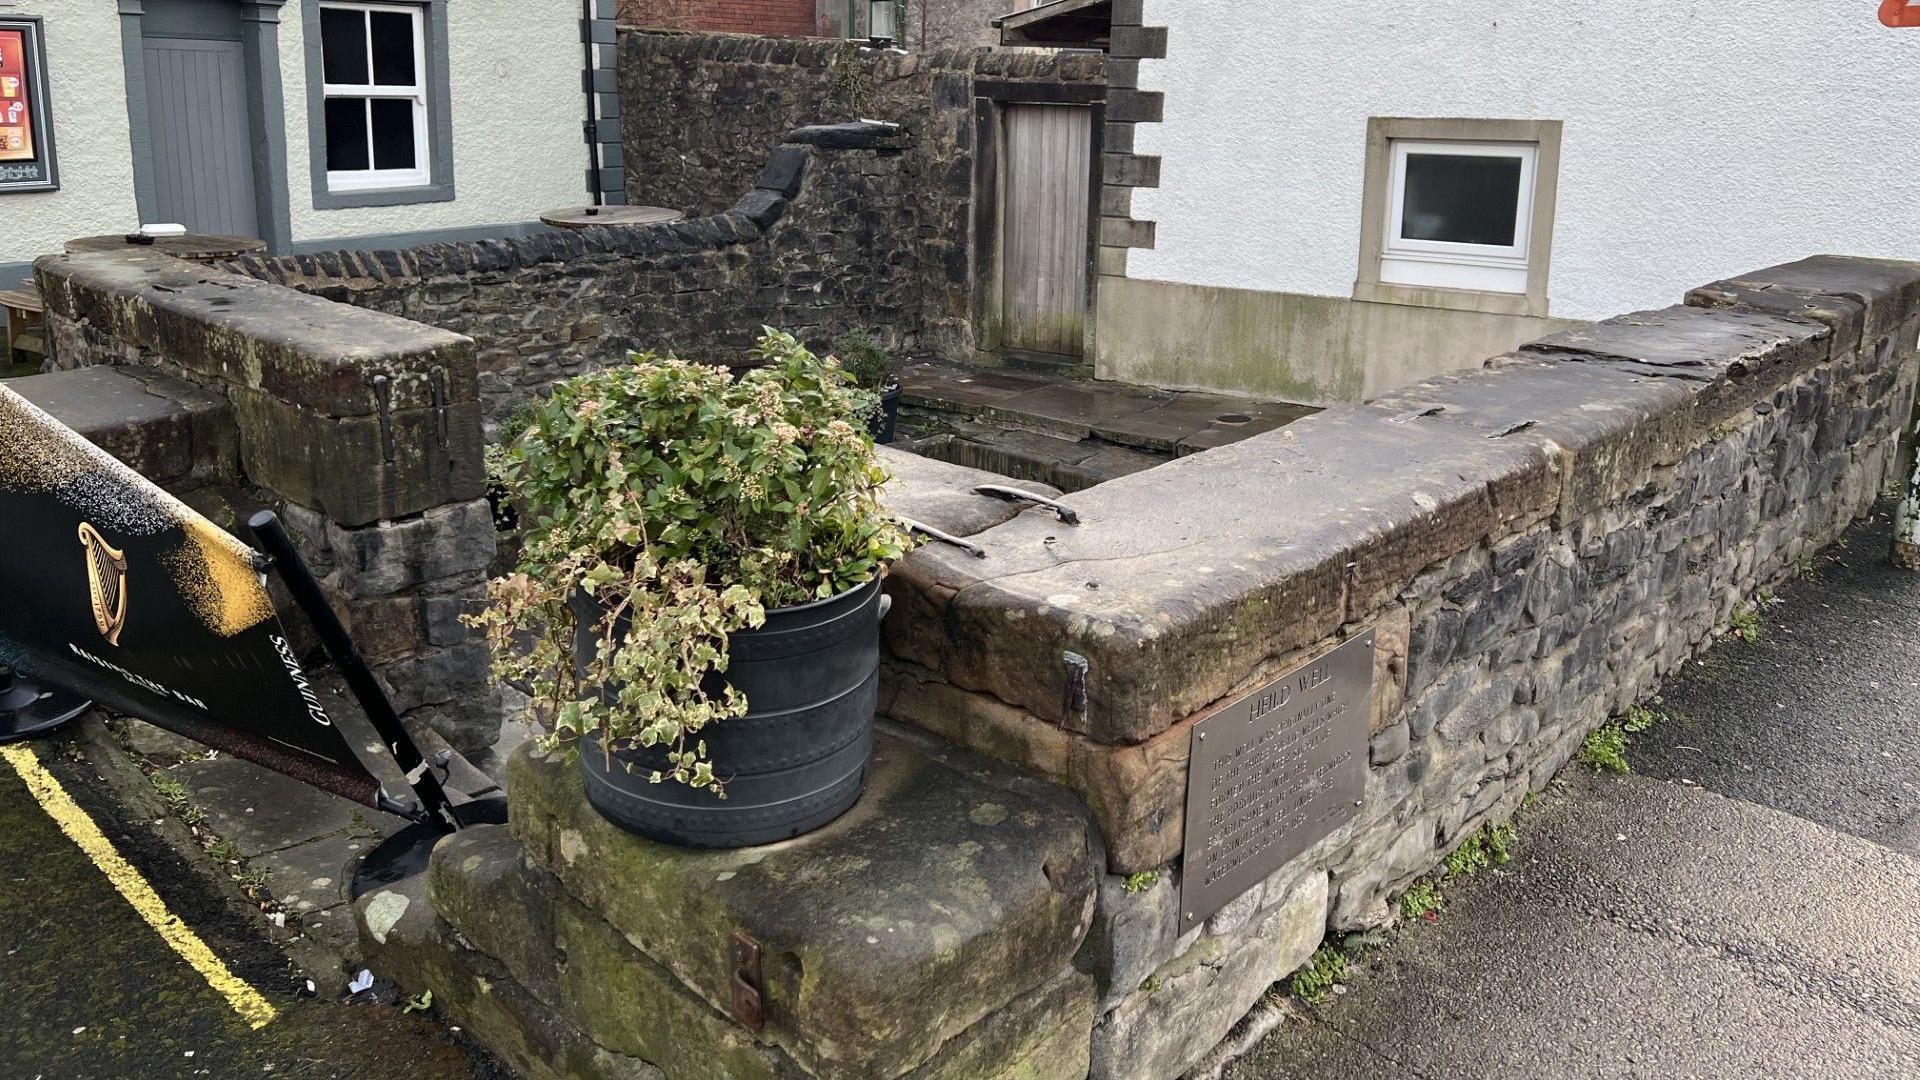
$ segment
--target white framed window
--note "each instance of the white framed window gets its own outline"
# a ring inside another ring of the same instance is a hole
[[[1527,292],[1529,242],[1538,145],[1529,143],[1474,143],[1391,140],[1392,166],[1379,280],[1386,283],[1519,294]]]
[[[1557,121],[1373,118],[1369,127],[1361,260],[1354,297],[1375,302],[1542,316],[1547,314],[1546,285],[1556,196],[1561,124]]]
[[[355,192],[423,187],[432,183],[429,143],[429,109],[425,28],[422,8],[414,5],[332,2],[319,5],[320,53],[326,186],[329,192]]]

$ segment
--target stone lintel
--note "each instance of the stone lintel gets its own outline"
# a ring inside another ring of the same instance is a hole
[[[367,416],[380,411],[425,408],[478,400],[473,341],[460,335],[398,317],[341,304],[224,270],[144,250],[43,256],[34,264],[51,314],[91,324],[99,331],[188,371],[260,392],[324,417]]]
[[[731,1002],[731,937],[742,932],[762,947],[767,1021],[762,1038],[820,1077],[893,1078],[932,1059],[944,1044],[1068,965],[1091,922],[1098,854],[1085,813],[1068,794],[920,734],[888,728],[879,735],[864,797],[846,816],[819,832],[780,845],[737,851],[694,851],[649,843],[609,825],[586,803],[576,763],[522,749],[508,766],[513,830],[534,864],[554,874],[567,893],[717,1009]]]

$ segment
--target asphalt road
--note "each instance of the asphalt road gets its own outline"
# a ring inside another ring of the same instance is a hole
[[[1765,609],[1759,642],[1724,641],[1664,691],[1662,709],[1680,714],[1639,737],[1629,755],[1634,775],[1597,777],[1573,770],[1520,819],[1520,849],[1507,868],[1448,885],[1449,906],[1437,924],[1416,923],[1359,962],[1345,993],[1291,1015],[1225,1074],[1231,1079],[1688,1077],[1910,1080],[1920,1075],[1920,615],[1920,578],[1884,566],[1890,530],[1883,516],[1851,530],[1845,542]]]
[[[391,1006],[350,1005],[295,995],[304,985],[281,954],[222,893],[198,875],[143,823],[124,821],[84,767],[67,761],[55,745],[35,743],[36,755],[118,850],[230,972],[263,994],[279,1015],[257,1031],[135,911],[98,866],[56,824],[12,767],[0,762],[0,1018],[0,1075],[12,1080],[71,1080],[174,1077],[425,1078],[448,1080],[475,1076],[478,1067],[444,1027]]]

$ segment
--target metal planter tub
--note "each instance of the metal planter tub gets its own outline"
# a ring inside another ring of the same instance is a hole
[[[701,731],[716,773],[725,783],[726,799],[672,781],[650,782],[652,773],[668,768],[665,747],[615,749],[610,760],[597,733],[582,740],[580,757],[588,800],[603,817],[624,829],[655,841],[697,848],[736,848],[787,840],[826,825],[851,808],[862,791],[872,747],[878,679],[878,628],[890,605],[877,579],[819,603],[768,611],[764,627],[729,635],[729,670],[709,677],[709,692],[730,684],[748,697],[748,714],[714,723]]]

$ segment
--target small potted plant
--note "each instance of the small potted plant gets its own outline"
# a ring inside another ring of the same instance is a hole
[[[888,445],[894,442],[902,390],[898,377],[898,364],[894,356],[871,331],[856,329],[843,334],[832,343],[835,356],[853,382],[862,389],[878,397],[879,403],[869,417],[869,430],[875,442]]]
[[[498,676],[528,688],[550,743],[578,743],[588,799],[608,820],[650,839],[698,847],[736,847],[782,840],[822,826],[848,809],[859,796],[871,750],[884,570],[909,544],[877,499],[886,477],[867,434],[849,421],[865,398],[831,359],[818,359],[787,334],[768,330],[755,351],[763,365],[736,377],[723,368],[636,353],[630,363],[566,380],[489,462],[495,479],[520,508],[525,542],[514,572],[489,584],[489,606],[472,620],[488,632]]]

